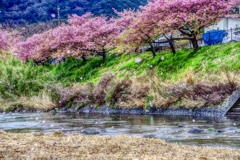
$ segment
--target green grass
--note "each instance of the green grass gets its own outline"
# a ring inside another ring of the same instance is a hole
[[[32,96],[37,95],[48,85],[49,85],[54,82],[54,78],[53,77],[47,68],[43,66],[34,66],[34,62],[28,62],[23,64],[21,61],[14,58],[10,58],[7,60],[0,60],[0,98],[12,98],[20,96]]]
[[[174,80],[181,74],[190,70],[195,72],[206,73],[223,70],[234,71],[240,72],[240,43],[231,43],[219,45],[201,47],[197,52],[193,52],[192,49],[184,49],[178,50],[176,54],[172,55],[170,51],[158,52],[156,57],[153,58],[150,52],[143,54],[121,55],[123,56],[108,55],[106,62],[103,62],[101,57],[88,58],[86,64],[82,59],[78,60],[69,57],[66,61],[56,65],[45,64],[44,66],[36,66],[31,62],[23,63],[19,60],[11,58],[7,60],[0,60],[0,74],[1,80],[0,87],[0,91],[4,96],[9,97],[16,95],[33,95],[41,91],[47,84],[60,82],[64,84],[70,84],[73,82],[92,82],[96,83],[102,76],[105,72],[112,72],[120,78],[123,77],[130,77],[136,75],[140,76],[145,74],[152,70],[161,78],[164,80]],[[135,57],[142,57],[142,63],[135,63]],[[161,60],[163,56],[165,60]]]
[[[208,73],[218,71],[225,69],[231,71],[235,71],[240,72],[240,43],[229,43],[227,44],[201,47],[197,52],[193,52],[192,49],[186,49],[178,50],[176,54],[172,55],[170,51],[165,51],[157,54],[157,56],[153,58],[151,53],[140,54],[124,55],[117,57],[113,55],[109,55],[106,62],[104,64],[101,57],[89,58],[85,64],[82,60],[70,58],[64,63],[54,66],[48,68],[57,81],[64,83],[73,82],[97,82],[102,76],[106,72],[112,72],[116,74],[119,78],[127,76],[131,77],[132,76],[137,75],[141,76],[152,70],[164,80],[176,80],[179,75],[190,70],[196,72]],[[135,63],[135,57],[141,57],[143,61],[140,63]],[[164,60],[160,59],[164,56]],[[149,67],[152,66],[153,68]]]

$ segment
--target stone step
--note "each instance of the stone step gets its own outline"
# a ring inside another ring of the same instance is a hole
[[[229,110],[231,111],[229,112],[240,112],[240,108],[233,108]]]
[[[227,115],[239,115],[240,117],[240,112],[228,112]]]

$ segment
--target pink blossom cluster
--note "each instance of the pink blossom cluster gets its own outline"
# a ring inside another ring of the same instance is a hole
[[[52,57],[59,58],[61,58],[70,54],[68,50],[72,49],[72,47],[81,47],[82,41],[78,39],[81,35],[81,31],[77,28],[72,26],[62,26],[54,29],[49,30],[40,34],[36,34],[29,38],[25,41],[18,43],[17,49],[18,47],[18,49],[17,53],[20,58],[24,60],[33,59],[41,61],[44,61]]]
[[[76,57],[80,57],[84,54],[85,56],[94,53],[98,53],[106,49],[112,48],[116,44],[115,39],[119,33],[119,28],[113,19],[108,20],[106,17],[94,17],[90,12],[82,16],[74,15],[68,18],[69,25],[63,25],[53,29],[46,31],[41,34],[36,34],[29,38],[25,41],[17,44],[18,51],[17,53],[20,58],[24,60],[33,59],[40,61],[45,61],[50,58],[55,58],[59,59],[70,56]]]
[[[149,22],[150,21],[155,22],[158,27],[164,28],[166,30],[178,29],[187,25],[191,27],[191,29],[197,32],[200,29],[206,26],[211,25],[227,15],[229,10],[238,3],[240,3],[240,0],[184,0],[156,0],[141,8],[142,12],[144,13],[142,17],[145,21]]]
[[[212,25],[217,22],[222,18],[228,15],[230,9],[240,3],[240,0],[175,0],[155,0],[150,2],[145,6],[141,7],[141,10],[133,13],[133,11],[119,13],[120,19],[121,24],[127,24],[127,29],[122,33],[121,40],[123,48],[129,51],[133,50],[137,47],[146,44],[150,43],[158,37],[162,35],[170,35],[178,33],[182,34],[181,39],[188,37],[189,40],[196,42],[196,36],[201,32],[204,27]],[[198,46],[195,46],[196,50]]]
[[[115,40],[117,36],[118,36],[120,31],[120,27],[116,24],[116,20],[112,18],[108,20],[108,18],[103,16],[95,17],[90,13],[88,13],[84,15],[80,17],[81,16],[73,15],[71,18],[70,16],[68,21],[71,25],[81,29],[84,33],[85,40],[84,45],[85,43],[85,47],[84,49],[92,51],[99,52],[105,49],[108,49],[113,47],[116,45]]]
[[[8,38],[7,32],[6,34],[4,31],[0,30],[0,52],[7,50],[9,46],[8,41],[7,43],[8,39],[7,41]]]

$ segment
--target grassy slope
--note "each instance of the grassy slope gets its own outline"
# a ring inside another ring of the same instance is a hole
[[[209,47],[202,47],[195,53],[190,49],[181,50],[177,51],[177,54],[173,56],[169,51],[158,53],[156,57],[153,59],[151,53],[126,55],[119,57],[109,56],[107,62],[103,63],[101,58],[94,58],[88,59],[88,62],[84,64],[82,60],[77,61],[73,59],[68,59],[67,62],[53,67],[49,67],[54,76],[61,82],[85,82],[89,81],[96,82],[100,79],[105,72],[112,72],[116,74],[120,77],[131,76],[136,75],[140,76],[145,74],[152,69],[161,79],[166,80],[176,81],[181,74],[191,71],[196,72],[203,74],[208,73],[221,71],[221,70],[225,69],[229,71],[233,71],[240,72],[240,43],[231,43],[229,44],[217,45]],[[135,63],[135,58],[140,57],[144,60],[140,63]],[[153,65],[153,69],[149,67]],[[164,57],[164,60],[161,58]]]
[[[223,87],[218,84],[234,83],[240,87],[240,43],[228,43],[230,44],[217,45],[209,47],[201,47],[196,53],[190,49],[178,50],[175,56],[168,51],[159,53],[153,59],[151,53],[117,56],[111,55],[104,64],[101,57],[89,58],[86,64],[81,60],[77,60],[70,58],[65,62],[54,66],[50,65],[39,66],[35,66],[31,63],[22,64],[19,60],[11,59],[0,60],[0,101],[2,110],[11,110],[17,107],[22,107],[35,108],[47,110],[59,106],[56,102],[63,101],[65,105],[71,106],[77,101],[81,101],[81,104],[75,104],[81,106],[95,102],[102,96],[103,101],[96,103],[99,104],[106,103],[123,107],[142,106],[146,108],[151,100],[156,107],[164,106],[165,107],[173,105],[190,107],[197,106],[209,105],[208,100],[204,97],[189,97],[185,90],[191,91],[191,94],[197,94],[194,87],[200,84],[216,86],[216,91]],[[175,88],[179,88],[180,84],[186,84],[185,88],[180,88],[180,92],[173,93],[171,89]],[[135,63],[136,57],[142,57],[142,63]],[[107,75],[114,75],[115,78],[104,78]],[[203,89],[205,94],[215,94],[205,92],[207,89]],[[221,102],[222,98],[217,100],[217,104]],[[76,97],[82,97],[82,99],[76,99]],[[130,78],[130,82],[125,80]],[[86,97],[91,97],[87,100],[86,101]]]

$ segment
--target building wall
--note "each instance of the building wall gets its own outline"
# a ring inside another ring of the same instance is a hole
[[[221,21],[214,25],[207,27],[205,27],[204,31],[205,29],[205,33],[206,32],[210,30],[225,30],[236,29],[236,28],[240,29],[240,11],[240,5],[234,8],[230,11],[230,14],[239,15],[238,17],[239,17],[239,18],[226,18],[222,19]]]
[[[205,28],[205,32],[212,30],[230,30],[231,28],[233,29],[240,28],[240,18],[225,18],[223,19],[219,22],[216,24]]]
[[[230,28],[235,29],[240,27],[240,18],[236,19],[229,19],[228,22],[229,20],[228,25],[228,29],[232,29]]]

